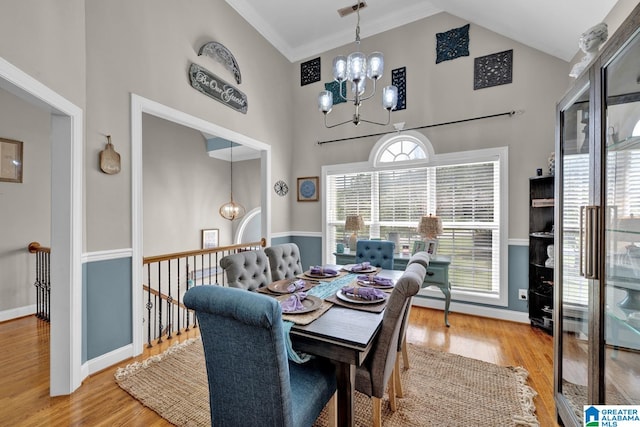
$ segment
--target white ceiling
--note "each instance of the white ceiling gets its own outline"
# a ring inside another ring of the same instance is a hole
[[[566,61],[570,61],[578,52],[578,37],[587,29],[604,20],[618,0],[537,0],[533,1],[511,0],[365,0],[368,6],[361,11],[361,39],[442,12],[446,12]],[[356,15],[352,14],[342,18],[337,14],[338,9],[357,4],[357,0],[225,0],[292,63],[353,42],[355,37]]]

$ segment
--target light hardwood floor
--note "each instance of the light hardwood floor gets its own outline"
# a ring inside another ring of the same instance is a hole
[[[117,367],[113,367],[88,377],[77,391],[69,396],[49,397],[49,327],[34,317],[27,317],[0,324],[0,426],[166,426],[170,425],[153,412],[143,406],[118,387],[113,376]],[[501,365],[523,366],[530,372],[529,383],[538,393],[535,403],[541,427],[557,426],[553,398],[553,370],[552,337],[528,325],[453,313],[449,316],[451,328],[444,327],[442,311],[413,307],[407,337],[409,343],[426,346]],[[159,353],[175,342],[195,336],[196,332],[190,332],[146,351],[137,360]],[[121,363],[120,367],[132,363],[133,359]]]

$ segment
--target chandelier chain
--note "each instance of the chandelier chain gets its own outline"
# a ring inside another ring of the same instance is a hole
[[[360,44],[360,13],[359,15],[360,6],[361,2],[359,0],[358,2],[356,11],[357,15],[357,23],[355,33],[355,40],[356,44]]]

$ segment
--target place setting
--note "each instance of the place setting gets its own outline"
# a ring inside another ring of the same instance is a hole
[[[368,262],[363,262],[361,263],[353,264],[349,264],[342,266],[341,270],[352,273],[374,273],[378,271],[377,267],[373,266]]]
[[[310,323],[319,317],[333,305],[314,295],[309,295],[307,291],[313,287],[310,283],[302,279],[292,280],[289,279],[271,283],[267,287],[270,291],[281,294],[275,298],[279,301],[283,315],[283,320],[288,320],[294,323],[304,325]]]
[[[378,289],[386,291],[390,291],[394,288],[395,284],[392,279],[379,276],[371,274],[373,275],[361,275],[357,276],[357,284],[360,286]]]
[[[302,276],[305,277],[318,280],[326,279],[333,279],[341,275],[341,271],[334,266],[311,266],[308,270],[303,273]]]
[[[271,283],[266,286],[267,290],[272,293],[279,294],[290,294],[296,292],[305,292],[312,288],[317,283],[302,279],[285,279],[277,281]]]
[[[345,286],[340,289],[333,295],[325,300],[341,306],[359,310],[379,313],[383,311],[386,306],[386,303],[389,297],[388,293],[380,289],[370,287],[355,285],[357,286]],[[358,280],[351,283],[357,284]]]

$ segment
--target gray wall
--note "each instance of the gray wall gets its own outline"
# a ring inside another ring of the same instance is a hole
[[[122,173],[112,176],[101,174],[92,161],[87,160],[86,189],[87,250],[92,251],[131,247],[131,219],[130,110],[130,96],[132,92],[261,141],[273,146],[273,171],[289,170],[291,135],[290,117],[292,65],[222,0],[193,0],[187,5],[169,0],[113,1],[86,0],[87,40],[87,96],[86,143],[87,159],[93,159],[104,146],[104,134],[111,133],[116,148],[123,156]],[[237,87],[248,96],[248,111],[245,116],[192,89],[188,77],[188,69],[191,62],[198,63],[227,81],[232,81],[232,76],[223,66],[211,58],[196,55],[203,43],[214,40],[223,44],[234,54],[242,73],[242,83]],[[273,201],[273,232],[286,231],[289,224],[287,199]]]
[[[218,211],[220,206],[229,200],[230,192],[229,178],[230,168],[229,162],[210,157],[206,151],[206,140],[200,132],[150,115],[143,115],[143,197],[144,215],[143,234],[144,256],[150,256],[192,250],[201,247],[201,229],[217,228],[220,232],[220,245],[232,245],[235,223],[222,218]],[[259,159],[234,163],[234,200],[242,204],[248,211],[260,204],[259,184]]]
[[[43,246],[50,246],[50,159],[51,155],[49,142],[50,122],[49,113],[35,107],[0,88],[0,138],[23,141],[23,183],[0,182],[0,281],[0,311],[27,306],[36,303],[34,283],[35,277],[36,255],[28,253],[27,246],[30,242],[37,241]]]

